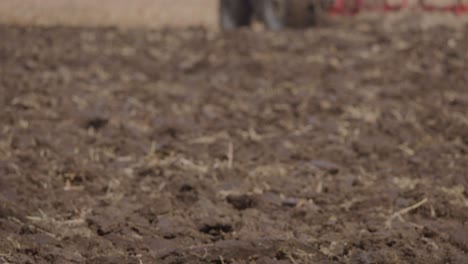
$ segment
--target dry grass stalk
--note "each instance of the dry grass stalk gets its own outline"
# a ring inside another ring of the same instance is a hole
[[[394,213],[386,220],[385,225],[387,228],[391,228],[392,224],[392,221],[397,218],[402,219],[402,216],[420,207],[426,203],[427,203],[428,199],[426,198],[424,198],[424,199],[417,203],[410,206],[406,208],[404,208]]]

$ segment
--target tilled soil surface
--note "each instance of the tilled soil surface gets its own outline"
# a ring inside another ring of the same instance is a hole
[[[299,32],[240,32],[217,34],[199,29],[162,31],[70,28],[0,27],[0,263],[381,263],[468,263],[468,44],[468,28],[431,27],[428,31],[406,26],[385,31],[381,26],[362,22]]]

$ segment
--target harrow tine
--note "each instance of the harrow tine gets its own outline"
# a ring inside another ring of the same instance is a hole
[[[335,0],[333,6],[329,9],[328,13],[332,15],[354,15],[358,13],[363,9],[364,1],[365,0],[352,0],[355,4],[350,8],[349,9],[347,3],[351,1],[343,0]]]
[[[379,11],[386,12],[390,12],[399,11],[409,6],[409,0],[402,0],[402,4],[391,4],[386,0],[385,0],[383,5],[374,6],[366,7],[365,0],[335,0],[333,6],[329,10],[330,15],[354,15],[359,13],[364,10]]]
[[[402,3],[400,4],[392,4],[388,3],[388,0],[385,0],[384,6],[383,8],[385,12],[394,11],[399,11],[403,9],[408,7],[409,5],[409,0],[402,0]]]
[[[410,0],[401,0],[401,4],[393,4],[389,3],[389,0],[384,0],[383,5],[365,6],[365,0],[335,0],[328,13],[332,15],[355,15],[365,10],[372,11],[378,11],[386,13],[391,12],[396,12],[410,7]],[[457,3],[451,4],[453,5],[439,6],[430,4],[425,0],[418,0],[417,7],[423,11],[432,12],[452,12],[455,14],[460,15],[468,12],[468,4],[463,4],[461,0],[453,0]]]
[[[419,0],[419,5],[422,10],[429,12],[452,12],[458,15],[460,15],[464,13],[468,13],[468,4],[463,4],[461,0],[457,0],[455,1],[457,2],[452,5],[446,6],[438,6],[429,4],[424,0]]]

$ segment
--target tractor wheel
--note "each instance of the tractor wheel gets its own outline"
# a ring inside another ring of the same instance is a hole
[[[245,26],[249,26],[251,21],[252,13],[252,8],[249,0],[220,0],[220,6],[219,4],[220,12],[220,25],[223,30],[230,30]]]
[[[314,25],[316,22],[316,12],[313,0],[262,0],[261,9],[260,11],[262,19],[266,27],[272,30],[279,30],[290,27],[293,28],[303,28]]]

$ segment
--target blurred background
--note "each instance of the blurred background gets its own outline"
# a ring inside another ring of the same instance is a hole
[[[2,0],[0,4],[0,23],[55,25],[109,26],[130,27],[150,27],[154,28],[169,27],[201,26],[213,29],[218,29],[218,0],[135,0],[131,1],[121,0],[102,0],[98,1],[88,0]],[[466,16],[455,16],[449,12],[432,12],[428,14],[419,12],[419,17],[424,25],[445,23],[456,24],[467,21]],[[446,6],[456,3],[458,0],[425,0],[428,4],[436,6]],[[398,12],[384,17],[388,20],[394,20],[406,16],[408,12]],[[387,0],[390,5],[400,4],[403,0]],[[377,3],[382,4],[383,0],[368,0],[364,3]],[[410,6],[414,7],[419,0],[408,0]],[[468,4],[468,0],[461,0],[461,4]],[[411,16],[416,15],[412,11]]]
[[[134,0],[130,1],[124,0],[47,0],[2,0],[0,3],[0,22],[15,23],[23,24],[30,23],[49,25],[54,24],[81,25],[106,25],[129,26],[133,27],[144,26],[156,27],[165,26],[181,26],[200,25],[210,27],[215,27],[217,23],[217,0]]]

